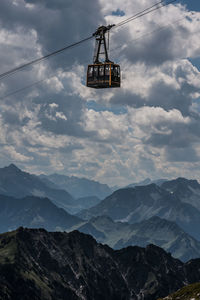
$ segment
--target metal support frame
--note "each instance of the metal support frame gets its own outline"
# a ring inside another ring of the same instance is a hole
[[[108,30],[108,33],[110,29],[116,25],[112,24],[114,25],[102,26],[100,26],[93,35],[94,36],[96,37],[96,44],[94,56],[93,61],[94,64],[98,64],[102,62],[99,61],[99,58],[100,54],[104,54],[105,58],[105,62],[111,62],[108,57],[108,49],[107,47],[105,35]],[[104,51],[105,52],[101,52],[101,49],[103,45]]]

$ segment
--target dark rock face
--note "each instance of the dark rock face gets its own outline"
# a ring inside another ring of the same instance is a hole
[[[157,299],[160,295],[166,295],[169,290],[177,290],[184,280],[184,277],[180,270],[183,267],[179,260],[174,259],[160,248],[153,245],[149,245],[143,251],[139,250],[142,248],[130,247],[117,251],[116,255],[119,255],[120,263],[120,268],[126,273],[126,277],[128,281],[131,293],[135,292],[139,297],[134,299],[144,299],[153,300]]]
[[[70,233],[48,232],[42,229],[27,229],[19,228],[19,230],[0,235],[0,299],[16,300],[35,299],[33,300],[60,299],[107,300],[154,300],[160,297],[164,297],[181,287],[186,283],[191,283],[200,279],[200,260],[194,260],[184,264],[180,261],[173,258],[163,250],[157,246],[150,245],[145,248],[135,247],[130,247],[121,250],[115,251],[105,245],[98,244],[91,236],[75,231]]]

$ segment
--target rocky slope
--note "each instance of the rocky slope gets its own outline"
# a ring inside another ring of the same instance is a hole
[[[63,299],[74,300],[78,299],[89,300],[131,300],[154,300],[160,297],[164,297],[188,283],[192,283],[200,280],[200,260],[194,260],[184,264],[180,261],[173,258],[163,250],[157,246],[150,245],[145,248],[131,247],[117,251],[97,243],[92,237],[75,231],[67,234],[58,232],[50,233],[42,229],[27,229],[19,228],[18,230],[0,235],[0,299],[17,300],[32,299],[30,300]]]

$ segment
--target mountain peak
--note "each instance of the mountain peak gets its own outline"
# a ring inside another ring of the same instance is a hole
[[[22,171],[14,164],[10,164],[9,166],[5,167],[6,168],[10,170],[18,171]]]
[[[11,165],[5,167],[0,170],[13,173],[17,173],[22,172],[16,165],[12,163],[13,164],[9,164]]]

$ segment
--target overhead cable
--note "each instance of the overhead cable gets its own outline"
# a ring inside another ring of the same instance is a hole
[[[150,7],[128,18],[117,24],[112,28],[114,29],[125,24],[141,17],[150,13],[151,12],[155,11],[169,5],[170,4],[171,4],[177,1],[178,0],[172,0],[166,3],[165,2],[164,0],[163,0],[159,2],[158,2]],[[163,4],[160,6],[158,5]]]
[[[37,64],[38,63],[51,57],[59,54],[71,48],[79,45],[93,38],[93,36],[89,36],[89,37],[82,40],[73,44],[66,46],[60,49],[46,55],[37,59],[33,60],[29,62],[14,68],[8,71],[1,74],[0,75],[0,80],[23,69],[31,65]]]
[[[0,100],[2,100],[9,97],[33,87],[42,83],[56,76],[57,74],[54,73],[54,74],[40,80],[34,82],[19,89],[17,89],[9,93],[2,96],[0,96]],[[129,41],[126,43],[127,45],[133,42],[136,42],[143,38],[145,36],[151,35],[154,33],[158,31],[161,31],[169,27],[171,27],[172,24],[175,24],[180,22],[186,18],[184,17],[170,23],[170,24],[160,27],[149,32],[145,33],[134,39]],[[110,49],[110,53],[111,52],[119,51],[119,54],[123,49],[124,45],[123,45]],[[67,68],[63,70],[63,71],[67,72],[69,68]],[[87,61],[88,62],[84,62],[81,63],[90,63]],[[190,16],[190,13],[189,15],[186,16]]]
[[[53,56],[57,55],[69,49],[77,46],[93,38],[93,35],[92,35],[88,37],[70,45],[64,47],[48,54],[44,56],[26,63],[0,74],[0,80],[13,74],[29,66],[39,63],[44,60],[48,59]],[[161,0],[161,1],[156,3],[148,8],[142,11],[137,13],[131,17],[115,25],[113,28],[116,28],[134,20],[143,16],[149,13],[159,9],[163,7],[173,3],[177,1],[178,0],[172,0],[166,3],[165,4],[165,0]],[[162,4],[162,6],[157,6],[160,4]]]

